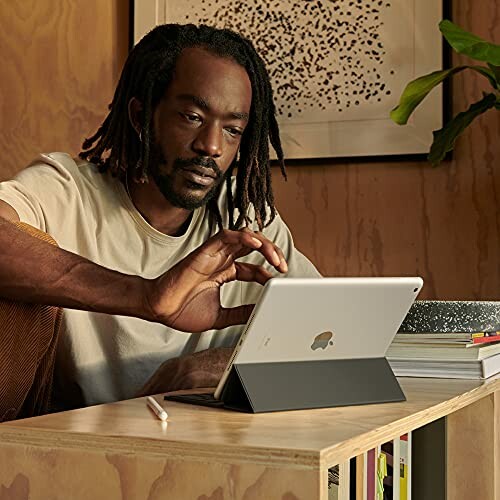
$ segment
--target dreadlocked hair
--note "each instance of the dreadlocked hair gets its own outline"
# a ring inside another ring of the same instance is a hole
[[[97,132],[83,142],[80,157],[97,165],[101,173],[108,172],[123,180],[127,174],[138,182],[147,182],[150,159],[150,145],[153,134],[152,127],[153,114],[172,79],[177,59],[185,48],[200,47],[218,56],[231,59],[246,69],[252,89],[252,102],[248,124],[240,143],[239,161],[234,160],[227,171],[227,207],[229,214],[229,229],[238,229],[252,223],[248,215],[250,204],[254,207],[256,221],[260,230],[270,224],[276,216],[271,180],[271,172],[269,156],[269,142],[276,153],[282,175],[286,179],[284,159],[275,112],[272,89],[266,67],[250,41],[232,31],[205,26],[168,24],[156,27],[141,39],[128,56],[107,115]],[[129,102],[134,97],[142,103],[141,130],[139,136],[130,122],[128,108]],[[217,195],[207,203],[208,210],[221,230],[224,223],[216,201]],[[231,174],[237,169],[235,194],[232,189]],[[234,221],[235,208],[240,213]]]

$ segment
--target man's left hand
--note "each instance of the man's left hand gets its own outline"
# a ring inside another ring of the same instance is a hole
[[[136,396],[142,396],[186,389],[205,387],[216,387],[233,352],[233,348],[213,348],[182,357],[169,359],[163,363],[146,383]]]

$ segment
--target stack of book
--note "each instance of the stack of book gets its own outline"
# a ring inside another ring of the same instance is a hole
[[[386,355],[396,376],[438,377],[474,379],[485,379],[500,372],[500,302],[444,301],[416,301],[408,313]]]

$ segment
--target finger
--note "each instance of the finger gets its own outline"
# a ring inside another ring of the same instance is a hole
[[[288,266],[282,250],[266,237],[263,233],[259,232],[252,232],[252,237],[259,239],[262,243],[262,246],[258,250],[266,259],[272,265],[279,271],[284,273],[288,271]]]
[[[261,238],[257,237],[256,233],[246,228],[236,231],[228,230],[224,230],[219,233],[221,235],[220,238],[223,243],[227,245],[243,245],[249,247],[253,249],[257,249],[261,247],[262,243]]]
[[[200,249],[200,251],[206,252],[213,256],[221,251],[224,255],[229,256],[234,260],[247,255],[253,251],[258,250],[266,259],[271,264],[280,272],[288,272],[288,267],[283,252],[260,232],[254,232],[247,228],[238,231],[226,230],[222,230],[206,242]]]
[[[280,247],[274,245],[274,248],[280,259],[280,266],[277,266],[279,270],[284,273],[288,272],[288,265],[284,254]]]
[[[235,231],[224,229],[212,237],[204,244],[198,250],[213,255],[222,252],[226,255],[232,255],[234,259],[247,255],[262,246],[262,241],[254,236],[252,232],[240,231]]]
[[[262,285],[264,285],[268,280],[272,278],[272,274],[266,269],[263,266],[246,263],[239,262],[235,262],[236,275],[234,279],[247,282],[256,282]]]
[[[199,247],[192,252],[188,257],[180,262],[177,267],[181,266],[181,272],[193,275],[192,282],[200,282],[211,276],[215,273],[228,267],[237,259],[247,255],[259,248],[263,244],[260,240],[240,231],[222,230],[212,237]],[[231,279],[229,276],[224,279]]]
[[[238,231],[225,231],[221,232],[217,251],[221,252],[235,260],[245,256],[256,250],[260,252],[266,259],[266,260],[278,270],[285,273],[287,269],[286,261],[279,254],[283,255],[279,248],[277,252],[273,243],[260,233],[254,232],[246,227]]]
[[[230,308],[221,308],[220,313],[213,327],[215,329],[222,329],[231,326],[236,325],[245,324],[253,311],[254,305],[243,305],[238,307]]]

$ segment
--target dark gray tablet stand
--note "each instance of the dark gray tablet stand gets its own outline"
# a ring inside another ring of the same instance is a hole
[[[205,397],[201,398],[196,394],[188,395],[167,396],[166,399],[188,403],[222,407],[238,411],[253,413],[344,406],[404,401],[406,398],[385,357],[370,359],[355,359],[243,364],[234,364],[221,395],[221,401]]]

